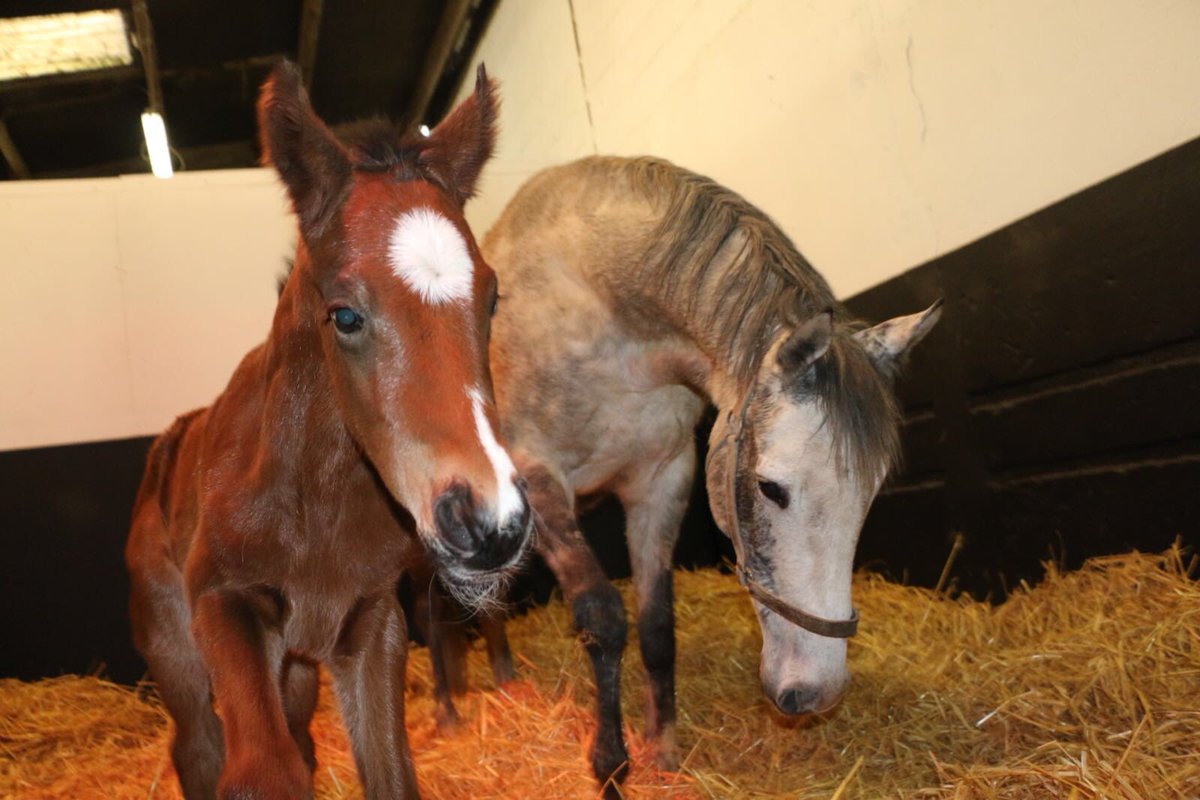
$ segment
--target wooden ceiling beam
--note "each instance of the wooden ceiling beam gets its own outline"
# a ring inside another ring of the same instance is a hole
[[[132,0],[132,7],[137,47],[141,54],[145,75],[149,109],[162,115],[164,112],[160,78],[152,24],[146,0]]]
[[[303,0],[299,37],[297,48],[297,60],[305,88],[311,91],[319,35],[323,12],[324,0]]]
[[[4,120],[0,118],[0,151],[14,177],[19,180],[30,180],[32,176],[8,130]]]
[[[426,122],[424,117],[453,48],[462,31],[470,9],[470,0],[447,0],[432,42],[430,46],[404,116],[401,121],[405,128]]]

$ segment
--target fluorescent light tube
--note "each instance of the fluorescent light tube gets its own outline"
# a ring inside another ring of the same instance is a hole
[[[141,119],[153,174],[159,178],[170,178],[173,174],[172,162],[163,119],[161,115],[155,112],[148,111],[141,115]]]

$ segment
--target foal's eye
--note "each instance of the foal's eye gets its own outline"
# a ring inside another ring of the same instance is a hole
[[[493,294],[489,310],[489,316],[494,317],[496,313],[498,306],[499,297],[498,293]]]
[[[758,483],[758,487],[762,495],[782,509],[786,509],[789,503],[789,496],[787,490],[773,481],[761,480]]]
[[[348,307],[340,307],[333,309],[330,313],[330,318],[334,323],[338,331],[343,334],[352,334],[358,332],[363,326],[363,318],[359,313]]]

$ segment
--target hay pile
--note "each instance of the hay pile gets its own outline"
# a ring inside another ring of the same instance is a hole
[[[849,653],[855,682],[837,713],[816,723],[793,725],[771,713],[757,683],[758,631],[746,596],[732,577],[711,572],[681,573],[677,576],[681,771],[670,775],[652,770],[640,735],[644,686],[633,643],[626,662],[625,700],[635,767],[625,790],[630,797],[967,798],[1200,798],[1200,591],[1177,549],[1160,556],[1132,555],[1094,560],[1075,574],[1050,573],[1045,582],[996,608],[859,575],[855,596],[864,621]],[[409,726],[425,798],[584,798],[596,795],[584,761],[592,704],[588,663],[570,635],[567,610],[559,603],[514,621],[509,630],[524,681],[508,692],[476,691],[459,701],[464,727],[451,737],[435,732],[426,651],[417,651],[410,661]],[[0,797],[177,798],[179,790],[167,758],[167,722],[151,693],[139,694],[94,678],[71,677],[31,684],[0,680]],[[315,729],[318,740],[318,798],[360,797],[346,741],[325,690]],[[485,684],[486,659],[478,647],[471,657],[472,679]]]

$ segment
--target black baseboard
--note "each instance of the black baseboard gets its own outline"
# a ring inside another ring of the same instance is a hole
[[[122,556],[132,507],[152,436],[112,441],[0,452],[0,506],[3,510],[4,551],[0,566],[0,676],[31,679],[68,673],[101,672],[124,682],[135,682],[145,668],[132,648],[126,609],[129,583]]]
[[[859,558],[920,584],[934,584],[957,535],[964,542],[952,570],[959,586],[980,595],[1002,596],[1006,587],[1041,575],[1041,561],[1053,558],[1073,567],[1093,555],[1131,550],[1162,550],[1177,538],[1199,545],[1200,461],[1200,140],[1194,140],[851,299],[848,304],[856,314],[873,320],[914,311],[938,296],[946,298],[943,321],[915,353],[898,389],[908,411],[903,440],[907,465],[877,500],[863,532]]]

